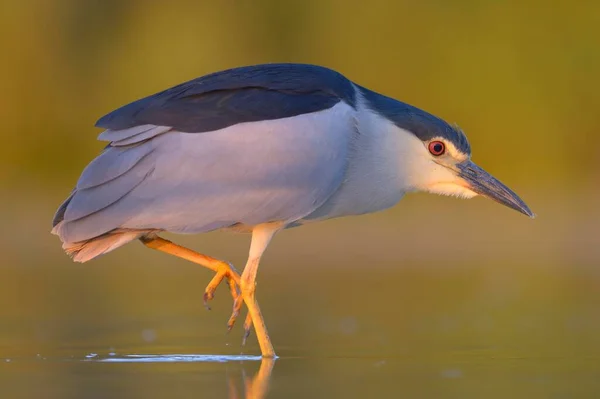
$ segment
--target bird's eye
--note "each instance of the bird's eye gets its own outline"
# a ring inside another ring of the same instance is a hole
[[[445,153],[445,145],[443,142],[439,141],[432,141],[429,145],[428,147],[431,154],[435,156],[439,156]]]

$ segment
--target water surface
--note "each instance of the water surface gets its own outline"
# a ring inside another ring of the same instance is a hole
[[[262,362],[253,336],[242,348],[240,325],[227,335],[224,328],[232,304],[225,289],[219,289],[211,312],[202,307],[201,292],[209,274],[197,269],[155,267],[83,268],[65,262],[40,282],[40,275],[20,269],[19,289],[3,291],[3,326],[0,332],[0,390],[2,397],[43,398],[158,398],[167,397],[212,398],[329,398],[464,397],[588,398],[600,396],[600,296],[595,268],[583,266],[490,265],[439,267],[432,265],[406,265],[401,268],[343,269],[294,268],[282,274],[264,273],[257,291],[279,358],[272,362]]]

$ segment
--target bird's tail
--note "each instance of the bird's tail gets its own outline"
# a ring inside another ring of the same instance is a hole
[[[75,262],[85,262],[105,253],[109,252],[127,243],[140,237],[146,233],[142,231],[132,230],[119,230],[121,229],[109,232],[97,237],[88,240],[77,242],[63,242],[62,247],[68,255],[72,257]]]
[[[66,209],[74,194],[74,191],[64,202],[59,208],[54,216],[52,233],[59,236],[63,242],[62,247],[68,255],[72,257],[74,261],[83,263],[96,257],[111,251],[125,244],[142,236],[146,232],[138,230],[116,229],[92,238],[86,240],[74,242],[68,241],[61,232],[64,222],[64,216]]]
[[[123,224],[136,208],[122,209],[118,207],[121,201],[138,186],[153,172],[154,160],[151,156],[153,149],[151,145],[142,144],[137,146],[115,147],[108,147],[93,161],[84,170],[71,194],[61,205],[54,216],[52,233],[58,235],[63,244],[63,249],[77,262],[85,262],[105,253],[109,252],[147,233],[147,230],[141,230],[122,228]]]

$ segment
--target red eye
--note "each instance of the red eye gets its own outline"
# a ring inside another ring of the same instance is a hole
[[[445,145],[443,142],[439,141],[433,141],[431,142],[430,142],[428,147],[431,154],[435,156],[439,156],[445,153]]]

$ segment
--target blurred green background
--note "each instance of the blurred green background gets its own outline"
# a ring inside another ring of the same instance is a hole
[[[274,370],[270,397],[356,397],[375,396],[502,397],[519,392],[525,397],[592,397],[600,393],[600,243],[599,239],[600,149],[600,2],[590,1],[564,2],[520,1],[284,1],[4,0],[0,5],[0,207],[2,211],[0,282],[0,357],[10,361],[0,365],[0,389],[17,396],[110,397],[158,396],[177,386],[179,396],[225,397],[229,373],[254,372],[257,366],[208,365],[155,368],[96,368],[75,364],[46,367],[44,361],[83,357],[88,353],[239,353],[240,329],[223,336],[231,302],[225,290],[219,291],[212,312],[204,312],[201,300],[210,272],[133,244],[84,265],[74,264],[61,252],[59,240],[50,234],[52,214],[69,192],[84,166],[102,149],[94,122],[109,111],[131,101],[215,70],[264,62],[302,62],[331,66],[359,84],[420,107],[462,126],[471,141],[474,160],[516,190],[539,216],[534,221],[482,198],[464,201],[421,194],[409,195],[394,209],[374,215],[336,220],[283,232],[274,241],[261,266],[257,293],[280,360]],[[170,237],[183,244],[242,266],[247,252],[248,236],[213,232],[202,236]],[[244,352],[259,353],[255,341],[251,339]]]

